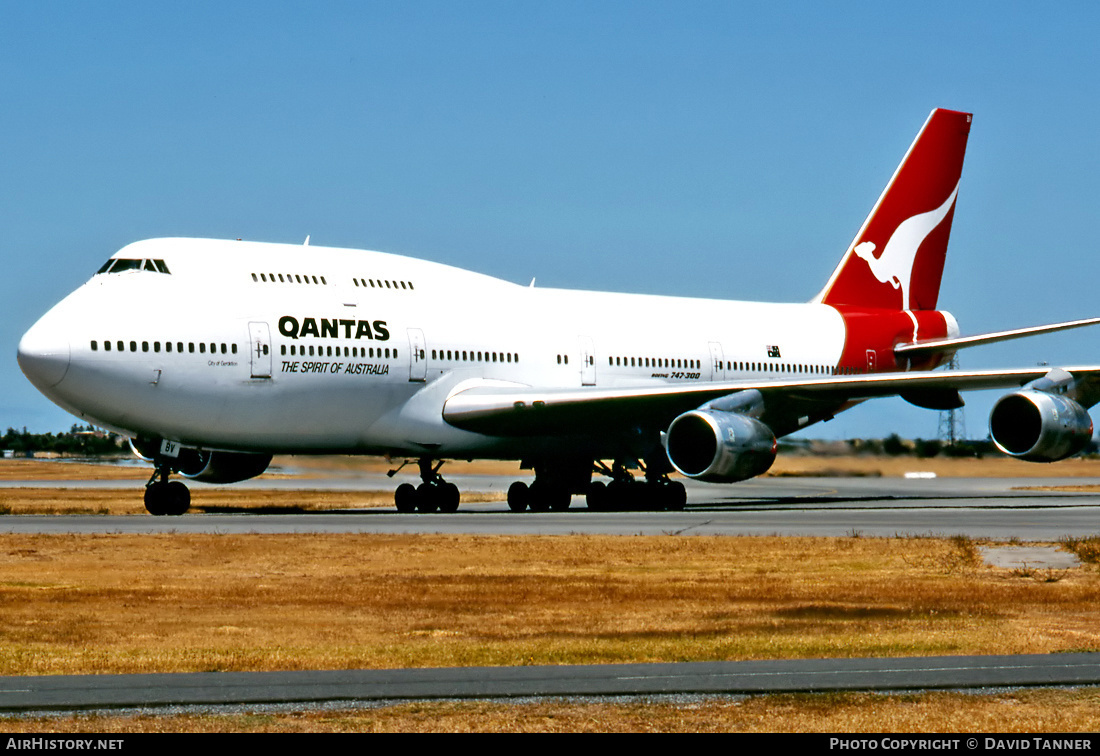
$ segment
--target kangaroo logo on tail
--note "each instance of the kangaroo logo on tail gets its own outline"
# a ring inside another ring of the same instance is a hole
[[[814,301],[829,305],[892,310],[935,310],[937,301],[972,115],[967,113],[938,109],[932,112],[825,287]]]
[[[880,282],[889,284],[902,292],[902,310],[910,310],[910,283],[918,249],[928,236],[943,220],[953,205],[958,191],[958,184],[942,205],[934,210],[914,216],[902,222],[893,233],[880,256],[874,257],[875,243],[868,241],[859,244],[852,250],[856,256],[866,261],[871,271]]]

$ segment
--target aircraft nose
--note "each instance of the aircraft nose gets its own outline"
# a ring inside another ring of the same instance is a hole
[[[64,378],[70,365],[70,345],[64,334],[56,329],[46,328],[40,320],[25,333],[18,345],[17,357],[20,367],[30,382],[42,391],[57,386]]]

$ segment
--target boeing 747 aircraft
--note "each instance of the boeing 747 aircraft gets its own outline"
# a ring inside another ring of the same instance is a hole
[[[83,285],[46,313],[23,337],[17,351],[22,371],[43,394],[82,420],[129,436],[134,451],[155,466],[144,500],[152,514],[181,514],[189,508],[189,489],[170,474],[227,484],[262,474],[274,454],[369,454],[418,460],[422,485],[396,488],[398,511],[455,511],[460,492],[439,473],[444,459],[514,459],[535,472],[534,484],[513,483],[507,499],[513,511],[568,508],[573,494],[584,494],[590,509],[683,508],[686,490],[670,473],[721,484],[747,480],[770,469],[778,439],[870,398],[897,394],[916,405],[938,411],[961,406],[960,390],[1011,388],[992,409],[989,431],[1006,454],[1032,461],[1056,461],[1080,451],[1093,437],[1088,407],[1100,400],[1100,366],[971,371],[934,371],[961,348],[1100,322],[1096,318],[966,337],[937,300],[972,115],[968,113],[934,110],[822,291],[809,303],[778,304],[533,288],[435,263],[373,251],[181,238],[143,240],[119,250]],[[630,471],[644,469],[644,483]]]

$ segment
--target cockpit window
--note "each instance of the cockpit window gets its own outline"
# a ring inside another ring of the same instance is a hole
[[[111,258],[98,270],[96,275],[107,273],[118,273],[131,270],[143,270],[165,274],[169,274],[170,272],[164,261],[157,259],[135,259]]]

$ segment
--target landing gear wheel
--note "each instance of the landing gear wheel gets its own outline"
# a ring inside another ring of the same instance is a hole
[[[457,511],[460,503],[460,493],[458,487],[452,483],[443,483],[438,486],[437,493],[439,497],[439,511],[446,513],[453,513]]]
[[[550,498],[547,491],[548,485],[545,483],[537,480],[529,487],[529,500],[528,505],[531,512],[545,512],[550,510]]]
[[[685,509],[687,496],[685,486],[680,481],[672,481],[666,486],[665,508],[671,511],[681,511]]]
[[[425,513],[431,513],[439,510],[440,498],[438,495],[438,487],[428,483],[422,483],[416,490],[416,508],[418,512]]]
[[[416,510],[417,498],[417,491],[416,487],[408,483],[404,483],[399,486],[395,492],[395,502],[398,512],[403,513],[411,513]]]
[[[190,504],[190,493],[186,485],[179,481],[157,481],[147,486],[144,495],[144,501],[147,511],[154,516],[178,516],[187,512]]]
[[[152,516],[162,516],[167,514],[166,497],[167,482],[156,482],[147,486],[144,493],[144,503],[147,510]]]
[[[567,510],[571,503],[571,495],[566,487],[556,482],[540,481],[536,479],[529,490],[529,507],[532,512],[561,511]]]
[[[607,511],[624,511],[633,507],[636,496],[636,488],[637,484],[631,479],[615,480],[610,483],[607,488]]]
[[[530,497],[530,492],[527,484],[521,481],[516,481],[508,488],[507,498],[509,509],[514,512],[521,512],[525,511],[528,505]]]
[[[177,516],[185,514],[188,510],[190,505],[190,493],[185,484],[178,480],[167,483],[168,495],[167,514],[171,516]]]
[[[548,492],[550,509],[554,511],[564,511],[569,509],[571,505],[572,496],[565,486],[559,485],[553,485]]]
[[[596,511],[606,511],[610,508],[609,506],[607,486],[601,481],[594,481],[589,486],[586,492],[586,501],[589,510]]]

